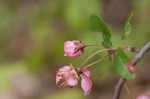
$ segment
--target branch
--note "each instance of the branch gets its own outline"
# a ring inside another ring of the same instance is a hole
[[[135,66],[143,57],[150,49],[150,42],[149,42],[142,48],[141,49],[137,55],[136,55],[132,61],[133,62],[133,66]],[[126,79],[121,77],[117,84],[115,88],[115,90],[114,94],[113,99],[119,99],[121,91],[121,90],[123,87],[123,86],[127,80]]]

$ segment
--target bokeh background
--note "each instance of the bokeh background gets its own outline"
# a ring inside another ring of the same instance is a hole
[[[68,58],[64,56],[63,45],[66,40],[73,40],[78,39],[87,44],[101,43],[102,39],[101,33],[96,32],[92,32],[89,27],[89,16],[92,14],[96,14],[102,17],[107,25],[109,26],[112,32],[112,39],[114,47],[120,46],[124,47],[128,45],[130,46],[141,47],[150,40],[150,0],[0,0],[0,99],[112,99],[114,88],[120,76],[117,74],[115,69],[111,62],[107,59],[102,62],[91,67],[93,84],[92,93],[88,96],[84,98],[82,90],[80,87],[80,83],[76,88],[71,88],[57,89],[55,82],[55,71],[60,67],[72,63],[76,68],[85,60],[87,56],[99,49],[98,47],[94,47],[86,48],[85,54],[79,58],[73,59]],[[127,93],[127,90],[124,89],[121,95],[121,99],[130,99],[127,97],[133,95],[134,99],[141,93],[150,93],[150,52],[144,58],[136,67],[136,78],[128,82],[130,93]],[[123,27],[125,22],[127,18],[132,11],[134,15],[131,22],[132,24],[132,32],[128,38],[124,41],[121,41],[121,35],[123,32]],[[89,62],[91,62],[103,56],[104,55],[98,55]],[[136,54],[128,53],[131,58]]]

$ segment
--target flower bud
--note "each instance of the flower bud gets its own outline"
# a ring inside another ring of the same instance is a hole
[[[64,52],[65,54],[63,55],[70,57],[70,58],[74,58],[78,57],[82,55],[84,51],[84,45],[82,44],[81,43],[79,40],[75,40],[71,41],[66,41],[64,44]]]
[[[133,73],[134,71],[135,73],[135,68],[133,66],[133,62],[131,61],[130,60],[126,66],[129,72]]]
[[[86,96],[90,94],[89,93],[91,92],[92,85],[92,82],[90,78],[91,74],[90,70],[86,69],[84,69],[83,71],[82,69],[82,74],[80,75],[82,80],[81,81],[81,86],[84,92],[85,97]]]

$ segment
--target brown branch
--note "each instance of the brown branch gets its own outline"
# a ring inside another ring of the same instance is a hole
[[[142,48],[141,49],[137,55],[136,55],[132,61],[133,62],[133,66],[135,66],[143,57],[150,49],[150,42],[149,42]],[[124,78],[120,78],[120,79],[117,84],[115,88],[115,90],[114,94],[113,99],[119,99],[121,91],[124,85],[127,80]]]

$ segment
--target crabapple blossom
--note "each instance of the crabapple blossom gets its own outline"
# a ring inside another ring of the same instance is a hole
[[[150,95],[146,94],[141,94],[140,97],[139,95],[137,99],[150,99]]]
[[[64,44],[64,52],[65,54],[63,55],[70,57],[70,58],[74,58],[78,57],[82,55],[84,51],[84,45],[82,44],[81,43],[79,40],[75,40],[71,41],[66,41]]]
[[[89,95],[89,94],[91,91],[92,86],[92,82],[90,78],[91,74],[90,70],[86,68],[87,69],[84,69],[81,71],[80,72],[76,70],[73,66],[64,66],[59,69],[58,70],[56,73],[56,85],[60,88],[67,86],[71,88],[77,85],[78,84],[79,76],[80,74],[81,80],[81,88],[83,89],[84,93],[85,96]]]
[[[72,88],[73,87],[77,85],[78,83],[78,76],[77,72],[73,66],[64,66],[60,68],[56,73],[56,83],[59,88],[67,86]]]
[[[92,85],[92,82],[90,78],[91,74],[90,70],[88,70],[87,68],[82,70],[82,74],[80,75],[82,80],[81,81],[81,86],[84,92],[85,97],[86,96],[90,94],[89,93],[91,92]]]

